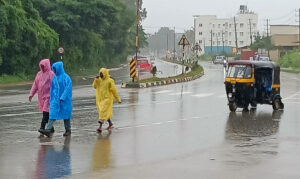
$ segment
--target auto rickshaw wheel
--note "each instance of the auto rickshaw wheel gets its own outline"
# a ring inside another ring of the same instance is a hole
[[[279,110],[281,105],[281,102],[279,98],[275,98],[277,99],[274,99],[273,104],[272,103],[273,110]]]
[[[251,102],[250,105],[251,105],[251,109],[256,109],[257,107],[257,106],[256,102]]]
[[[282,109],[283,111],[284,107],[284,105],[281,101],[280,105],[280,109]]]
[[[237,108],[237,104],[234,102],[230,102],[229,104],[229,108],[231,112],[235,112]]]

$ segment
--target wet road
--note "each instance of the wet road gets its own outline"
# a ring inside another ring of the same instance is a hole
[[[123,104],[115,104],[113,121],[116,128],[110,133],[106,131],[100,136],[95,132],[98,126],[97,121],[97,114],[94,98],[94,90],[89,86],[74,87],[74,103],[72,123],[72,138],[63,138],[63,121],[55,124],[56,132],[52,138],[38,138],[38,129],[41,118],[41,114],[37,112],[36,103],[27,103],[27,94],[21,94],[10,96],[0,96],[0,178],[62,178],[66,177],[77,178],[300,178],[300,123],[299,119],[300,95],[300,80],[299,75],[281,73],[282,86],[281,90],[285,105],[285,111],[274,113],[271,106],[265,105],[259,105],[256,112],[242,112],[230,113],[227,104],[223,81],[223,70],[222,66],[204,63],[205,75],[201,78],[191,82],[145,89],[118,89]]]

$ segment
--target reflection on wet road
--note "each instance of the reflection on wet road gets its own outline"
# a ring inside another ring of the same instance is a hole
[[[144,89],[118,89],[123,103],[114,105],[114,115],[112,119],[116,128],[110,133],[105,130],[101,136],[96,133],[98,116],[95,104],[94,91],[90,86],[82,86],[74,89],[74,110],[72,120],[72,138],[65,140],[62,136],[63,130],[63,123],[58,121],[55,127],[56,131],[51,139],[47,138],[38,138],[37,130],[41,119],[41,114],[36,112],[36,103],[27,103],[27,95],[4,96],[0,98],[0,178],[62,178],[66,177],[77,178],[238,178],[299,178],[300,162],[299,148],[300,144],[299,97],[300,85],[292,80],[297,75],[282,73],[282,94],[285,104],[285,111],[273,112],[271,105],[259,105],[256,111],[230,113],[228,108],[223,81],[223,70],[221,66],[204,63],[205,69],[205,74],[202,78],[190,82]],[[14,172],[10,172],[13,166]]]

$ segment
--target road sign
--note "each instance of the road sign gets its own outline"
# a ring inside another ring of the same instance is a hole
[[[178,41],[178,45],[183,45],[183,46],[187,45],[191,45],[190,44],[185,35],[182,35],[182,36],[179,42]]]
[[[60,55],[64,54],[65,51],[63,47],[61,46],[59,47],[58,47],[57,51]]]
[[[130,61],[130,78],[133,78],[134,79],[136,75],[136,70],[137,60],[133,59]]]

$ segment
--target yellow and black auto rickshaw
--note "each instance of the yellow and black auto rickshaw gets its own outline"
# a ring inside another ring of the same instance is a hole
[[[238,108],[243,108],[244,110],[248,110],[249,103],[252,108],[256,108],[257,104],[268,104],[272,105],[274,110],[284,109],[284,105],[281,100],[280,91],[280,67],[276,63],[268,61],[261,61],[239,60],[232,60],[234,61],[229,61],[226,70],[226,75],[225,82],[226,92],[228,100],[229,109],[234,112]]]

